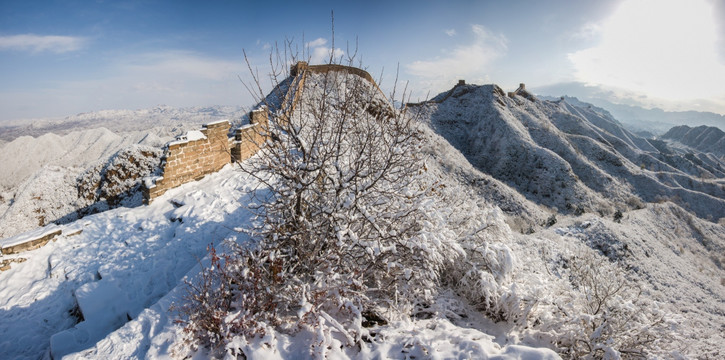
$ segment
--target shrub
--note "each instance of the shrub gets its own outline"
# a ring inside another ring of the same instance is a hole
[[[586,358],[591,359],[644,358],[663,347],[667,347],[674,334],[672,329],[675,325],[669,318],[668,314],[660,310],[657,304],[640,297],[640,289],[627,279],[624,272],[614,263],[610,263],[604,258],[589,252],[582,252],[568,259],[569,279],[574,291],[558,295],[554,302],[558,314],[544,322],[542,327],[554,334],[555,344],[564,357],[574,359]]]
[[[362,345],[368,331],[365,326],[432,312],[431,307],[442,284],[450,286],[495,320],[525,319],[534,302],[524,301],[511,284],[514,261],[511,250],[498,240],[511,235],[499,210],[481,210],[462,190],[439,183],[424,164],[420,130],[405,110],[394,109],[375,84],[337,67],[338,71],[310,72],[305,75],[304,93],[298,100],[288,99],[286,104],[273,101],[284,97],[278,92],[260,102],[272,111],[270,121],[254,139],[265,139],[256,155],[240,165],[241,170],[256,178],[262,186],[254,193],[256,203],[249,206],[255,215],[253,226],[246,230],[252,240],[247,245],[234,245],[222,256],[210,247],[211,266],[205,269],[197,282],[190,283],[186,303],[178,307],[192,343],[210,348],[216,354],[241,355],[249,338],[267,335],[271,329],[290,332],[305,328],[314,329],[310,356],[323,357],[331,347]]]
[[[465,254],[455,242],[455,233],[446,229],[444,220],[437,215],[438,198],[434,190],[436,185],[426,173],[420,149],[420,135],[411,118],[405,112],[394,109],[374,84],[356,75],[340,71],[306,74],[305,91],[294,112],[284,112],[289,107],[266,104],[273,110],[270,124],[260,132],[266,140],[258,154],[239,166],[265,186],[254,194],[258,203],[249,206],[256,215],[254,226],[248,231],[254,242],[247,247],[235,247],[230,255],[219,256],[211,249],[212,263],[196,285],[190,285],[188,304],[179,308],[186,317],[186,328],[197,344],[237,354],[232,340],[240,335],[246,338],[264,334],[269,325],[288,332],[306,326],[315,327],[317,336],[311,352],[321,356],[327,349],[334,333],[348,345],[358,344],[367,332],[362,322],[388,321],[408,316],[426,307],[435,297],[442,271]]]
[[[614,214],[613,219],[615,222],[620,223],[622,218],[623,218],[623,213],[619,210],[617,210]]]

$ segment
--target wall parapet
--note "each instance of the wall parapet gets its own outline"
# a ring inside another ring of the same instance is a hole
[[[232,152],[231,153],[231,161],[238,162],[248,159],[257,153],[267,138],[266,131],[269,121],[269,110],[265,105],[258,109],[254,110],[249,114],[250,124],[240,127],[235,130],[234,137],[230,140]]]
[[[170,189],[191,181],[198,180],[209,174],[219,170],[231,161],[231,150],[227,134],[231,126],[230,122],[225,120],[204,125],[200,131],[190,131],[186,136],[171,142],[166,145],[161,167],[162,175],[145,182],[144,193],[144,199],[147,204]]]
[[[250,124],[237,128],[231,138],[228,135],[231,125],[229,121],[224,120],[206,124],[199,130],[190,131],[165,146],[160,175],[145,179],[143,188],[144,202],[148,204],[168,190],[189,182],[199,180],[211,173],[217,172],[227,164],[245,160],[257,153],[266,139],[266,131],[269,121],[269,111],[265,105],[249,113]]]

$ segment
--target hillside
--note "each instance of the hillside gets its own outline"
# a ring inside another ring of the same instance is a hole
[[[674,126],[685,125],[692,127],[704,126],[717,127],[725,132],[725,115],[716,113],[701,111],[668,111],[658,108],[647,108],[638,105],[636,101],[618,98],[612,92],[597,86],[580,83],[563,83],[549,86],[538,87],[534,89],[537,94],[555,96],[556,100],[561,95],[565,95],[566,101],[578,101],[577,97],[566,96],[566,94],[577,94],[578,98],[585,102],[607,109],[612,115],[629,129],[638,132],[647,132],[653,135],[662,135]]]
[[[0,163],[4,164],[0,176],[0,238],[8,237],[56,221],[66,222],[77,217],[78,212],[88,213],[93,201],[82,199],[81,178],[83,174],[111,161],[117,154],[139,146],[145,146],[161,149],[165,143],[190,130],[196,130],[201,124],[222,119],[229,119],[239,125],[246,114],[238,108],[224,107],[208,107],[174,108],[166,106],[158,106],[150,109],[132,110],[109,110],[79,114],[58,120],[42,119],[20,125],[0,125],[0,138],[9,141],[0,147]]]
[[[406,113],[398,112],[361,70],[335,66],[321,71],[301,71],[283,82],[295,96],[288,102],[272,100],[268,149],[250,159],[163,193],[149,205],[112,209],[61,225],[49,225],[0,241],[0,246],[59,230],[58,238],[37,250],[0,256],[10,268],[0,273],[0,353],[10,358],[208,358],[223,356],[272,359],[318,357],[349,359],[380,358],[526,358],[545,359],[594,357],[717,358],[725,355],[722,327],[725,322],[725,244],[724,203],[721,160],[680,154],[666,144],[637,137],[605,112],[564,102],[546,102],[524,93],[510,97],[497,85],[460,85],[426,103],[409,105]],[[120,150],[107,160],[82,168],[47,165],[18,195],[44,188],[47,204],[63,207],[66,192],[52,192],[85,178],[92,185],[114,164],[130,161]],[[221,297],[229,312],[217,312],[219,343],[207,344],[194,337],[194,315],[178,311],[195,295],[204,300],[216,289],[231,289]],[[274,249],[277,240],[295,236],[294,226],[310,226],[291,247],[316,246],[303,257],[286,247]],[[206,291],[195,291],[220,270],[243,274],[229,284],[218,282]],[[261,244],[266,256],[235,263],[238,250]],[[279,312],[251,313],[269,295],[282,305]],[[281,206],[303,189],[313,189],[299,206]],[[406,141],[382,119],[411,127]],[[296,223],[276,223],[265,216],[291,213]],[[261,278],[249,264],[256,261],[273,276]],[[115,194],[115,186],[100,186],[95,194]],[[386,159],[400,160],[389,167],[368,167]],[[275,165],[291,172],[270,176]],[[251,295],[238,290],[251,279]],[[252,314],[248,327],[238,325]],[[701,179],[703,171],[715,179]],[[381,177],[391,168],[392,178]]]
[[[701,126],[692,128],[686,125],[683,125],[672,128],[660,138],[671,140],[687,146],[700,152],[713,154],[721,158],[725,158],[725,132],[715,127]]]
[[[725,163],[721,160],[700,156],[680,155],[667,150],[658,143],[640,137],[628,131],[607,113],[599,112],[597,108],[576,106],[564,101],[548,101],[518,96],[510,98],[496,85],[458,85],[448,92],[443,93],[425,103],[410,105],[417,115],[461,151],[474,166],[515,188],[531,200],[565,213],[576,214],[592,211],[606,216],[616,211],[640,207],[642,202],[674,201],[704,218],[718,219],[725,216],[725,189],[717,181],[707,180],[725,178]]]

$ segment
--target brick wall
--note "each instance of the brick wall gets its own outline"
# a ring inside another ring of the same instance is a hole
[[[156,179],[151,186],[147,185],[144,192],[145,200],[148,203],[168,190],[188,182],[201,179],[207,174],[217,171],[230,162],[232,152],[227,134],[231,126],[228,120],[205,125],[200,132],[205,136],[197,139],[173,141],[167,144],[162,164],[162,177]]]
[[[242,161],[254,156],[266,139],[266,127],[268,126],[269,116],[268,110],[264,105],[262,107],[251,112],[249,118],[251,123],[235,130],[234,138],[230,140],[232,151],[232,161]]]

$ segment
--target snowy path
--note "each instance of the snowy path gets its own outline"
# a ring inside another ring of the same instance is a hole
[[[28,260],[0,274],[0,352],[3,358],[37,358],[46,355],[52,342],[54,357],[88,348],[155,303],[180,283],[182,278],[205,255],[208,243],[217,243],[230,236],[240,236],[234,229],[248,221],[250,215],[245,208],[244,192],[250,183],[246,176],[228,165],[225,169],[202,180],[173,190],[149,206],[130,209],[122,208],[90,216],[65,227],[79,227],[84,231],[75,237],[62,237],[40,249],[23,254]],[[73,316],[76,299],[86,319],[76,325],[78,319]]]

